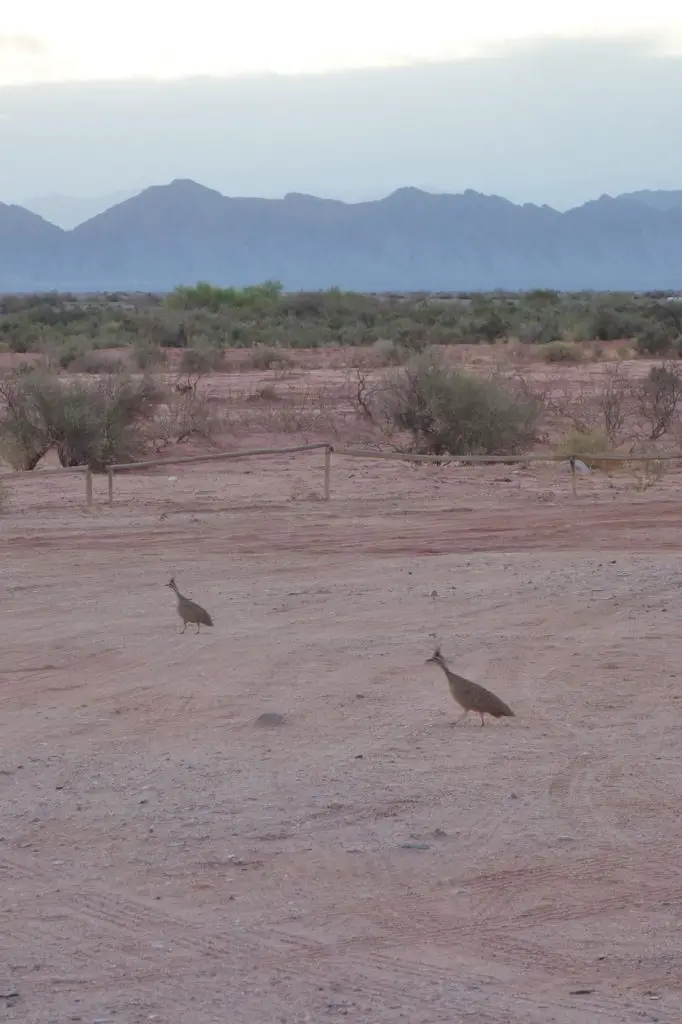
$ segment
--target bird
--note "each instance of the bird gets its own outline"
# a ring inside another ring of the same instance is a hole
[[[439,646],[431,657],[427,659],[426,664],[435,663],[442,668],[447,678],[450,691],[453,698],[465,711],[454,723],[456,725],[466,717],[471,710],[477,713],[481,716],[481,727],[485,724],[484,715],[488,714],[495,718],[506,717],[515,717],[515,713],[502,700],[482,686],[452,672],[448,667]]]
[[[177,595],[177,610],[179,615],[183,621],[183,629],[178,632],[184,633],[186,628],[189,623],[194,623],[197,627],[196,633],[200,633],[200,624],[211,627],[213,626],[212,618],[205,609],[180,593],[173,576],[167,585]]]

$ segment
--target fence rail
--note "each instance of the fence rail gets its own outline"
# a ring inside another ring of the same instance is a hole
[[[332,454],[341,457],[433,464],[449,464],[454,463],[480,465],[488,464],[547,463],[567,462],[570,466],[573,494],[576,495],[576,461],[595,462],[659,462],[682,461],[682,453],[578,453],[567,455],[536,453],[508,455],[426,455],[409,453],[338,447],[325,442],[278,448],[248,449],[194,456],[181,456],[129,463],[114,464],[108,467],[108,502],[112,505],[114,498],[114,477],[116,473],[125,473],[170,466],[232,460],[254,457],[289,455],[324,449],[324,500],[331,500],[331,486]],[[78,466],[57,469],[14,472],[0,475],[0,480],[39,479],[45,476],[60,476],[72,473],[83,474],[85,479],[86,502],[89,507],[93,502],[93,472],[88,466]]]

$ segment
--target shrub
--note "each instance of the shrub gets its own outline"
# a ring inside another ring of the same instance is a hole
[[[574,343],[563,341],[553,341],[543,346],[541,351],[542,357],[546,362],[553,363],[567,363],[576,364],[582,361],[583,357],[583,351],[579,345]]]
[[[70,342],[59,349],[56,354],[56,359],[58,364],[61,369],[68,369],[73,361],[83,354],[81,347],[74,343]]]
[[[658,356],[663,356],[669,353],[677,336],[676,329],[663,324],[652,324],[638,335],[636,341],[636,349],[639,355]]]
[[[277,348],[272,348],[260,345],[255,345],[251,351],[249,361],[252,368],[258,370],[264,370],[278,368],[284,368],[290,365],[292,360],[289,354]]]
[[[613,450],[605,431],[599,429],[581,430],[573,428],[559,441],[553,445],[553,454],[567,459],[571,456],[579,456],[586,465],[592,469],[605,468],[605,463],[599,460],[589,460],[589,454],[607,454]]]
[[[133,354],[135,363],[140,370],[146,371],[161,367],[166,364],[166,354],[160,346],[155,345],[143,341],[135,344],[133,348]]]
[[[271,402],[277,402],[281,400],[281,397],[273,385],[265,384],[258,388],[247,396],[247,401],[252,402],[260,401]]]
[[[29,339],[24,336],[16,335],[8,340],[9,350],[17,354],[25,354],[29,351],[30,347]]]
[[[370,348],[369,362],[378,367],[392,366],[401,365],[406,362],[409,354],[405,346],[390,339],[382,338],[374,341]]]
[[[191,375],[199,375],[208,373],[220,368],[224,361],[224,356],[222,350],[188,348],[182,354],[179,364],[179,368],[180,372]]]
[[[446,365],[434,355],[428,354],[416,358],[388,382],[384,394],[388,413],[395,426],[411,432],[415,452],[434,454],[503,454],[516,453],[531,444],[535,438],[541,403],[532,395],[518,393],[506,380],[496,378],[484,379]]]
[[[62,467],[88,465],[95,471],[102,471],[112,462],[133,460],[142,451],[143,439],[140,429],[141,422],[151,417],[161,397],[153,383],[147,378],[140,382],[134,382],[125,377],[110,375],[96,382],[72,381],[64,384],[54,375],[38,371],[11,378],[3,383],[0,393],[7,407],[0,422],[0,443],[5,457],[15,468],[33,469],[48,450],[55,447]]]
[[[120,357],[107,355],[98,350],[91,350],[78,355],[68,364],[69,372],[94,375],[109,374],[120,374],[125,372],[126,366],[124,362]]]
[[[682,397],[682,376],[674,369],[665,365],[652,367],[639,392],[639,411],[648,426],[650,440],[657,440],[667,432],[675,421],[679,404]]]
[[[546,322],[533,319],[531,320],[519,320],[515,325],[513,330],[515,335],[522,344],[537,344],[546,345],[551,343],[556,339],[558,331],[556,321]]]

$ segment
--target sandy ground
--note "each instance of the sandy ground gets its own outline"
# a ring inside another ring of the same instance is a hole
[[[678,1024],[682,1017],[680,811],[682,776],[680,660],[682,476],[672,475],[643,492],[628,473],[580,479],[577,501],[558,470],[426,468],[335,459],[332,502],[321,502],[322,455],[175,469],[117,479],[115,506],[105,505],[105,482],[96,479],[96,506],[85,510],[81,477],[22,480],[11,487],[9,510],[0,520],[0,949],[0,1016],[30,1024],[77,1021],[129,1024],[292,1024],[337,1022],[442,1024]],[[457,712],[438,667],[424,665],[437,638],[454,667],[494,689],[518,716],[482,729],[474,720],[452,728]],[[171,576],[214,617],[214,630],[179,636],[173,595],[162,586]],[[278,727],[258,723],[266,711],[285,716]]]

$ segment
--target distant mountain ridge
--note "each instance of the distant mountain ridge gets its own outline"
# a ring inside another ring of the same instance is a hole
[[[332,286],[361,291],[470,290],[553,288],[563,290],[625,290],[682,289],[682,192],[637,192],[612,198],[607,195],[565,212],[528,203],[521,205],[470,190],[460,194],[435,194],[404,187],[379,200],[353,204],[296,193],[278,199],[230,198],[190,180],[176,180],[167,185],[152,186],[67,231],[22,207],[0,204],[0,292],[53,290],[84,291],[167,291],[179,284],[207,280],[216,284],[242,286],[270,279],[281,280],[287,290],[314,290]]]

